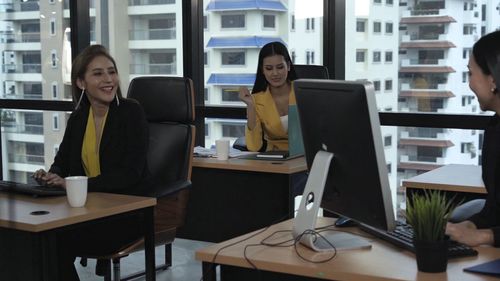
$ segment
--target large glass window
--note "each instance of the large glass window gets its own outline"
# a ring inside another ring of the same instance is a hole
[[[323,6],[322,1],[288,1],[272,0],[272,6],[261,5],[260,1],[237,1],[242,9],[234,10],[234,1],[220,0],[204,0],[203,13],[207,21],[208,28],[204,30],[204,48],[210,61],[204,68],[204,74],[206,92],[211,94],[205,100],[206,106],[227,106],[244,108],[244,104],[238,99],[238,91],[240,87],[252,88],[255,78],[260,48],[265,44],[272,41],[279,41],[284,43],[288,48],[292,61],[296,64],[323,64],[322,36],[323,26]],[[205,121],[209,129],[205,139],[205,146],[209,147],[214,144],[215,140],[223,137],[227,137],[233,140],[244,135],[244,127],[246,120],[207,118]]]
[[[468,86],[467,67],[471,47],[478,38],[478,31],[481,26],[491,29],[484,32],[491,32],[498,23],[496,19],[486,23],[471,16],[469,9],[464,6],[473,3],[449,0],[427,1],[409,0],[404,2],[404,9],[387,0],[383,6],[382,1],[356,0],[346,2],[345,78],[349,80],[366,79],[374,83],[377,105],[380,111],[390,110],[401,112],[424,113],[455,113],[462,114],[481,113],[477,101]],[[386,140],[391,137],[393,145],[385,147],[386,162],[399,172],[390,174],[391,187],[395,195],[403,179],[450,163],[463,164],[479,164],[480,154],[477,150],[482,135],[468,130],[459,130],[431,128],[383,127],[382,133]],[[378,50],[383,49],[385,64],[354,64],[361,61],[361,52],[364,48],[376,60]],[[373,31],[378,36],[370,37],[358,32],[357,24],[361,19],[373,23]],[[385,31],[381,34],[380,19],[384,19]]]
[[[244,28],[245,26],[245,15],[241,14],[236,14],[238,15],[222,15],[220,16],[221,24],[221,28]]]
[[[221,53],[222,62],[221,60],[221,65],[245,65],[245,51],[225,51]]]
[[[35,100],[62,100],[70,96],[69,77],[69,71],[71,67],[71,52],[69,38],[69,11],[62,1],[3,1],[0,5],[0,53],[2,65],[0,75],[0,80],[3,84],[0,88],[0,99]],[[57,124],[53,118],[54,112],[47,111],[0,109],[0,125],[2,129],[2,162],[4,179],[25,181],[30,174],[37,169],[49,167],[54,158],[53,147],[59,145],[66,124],[65,119],[57,118]],[[52,126],[57,126],[58,131],[54,131]],[[62,112],[57,116],[65,116]]]

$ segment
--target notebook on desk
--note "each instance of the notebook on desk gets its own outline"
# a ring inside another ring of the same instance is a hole
[[[303,144],[302,135],[298,113],[296,105],[289,105],[288,114],[288,135],[289,151],[273,151],[261,152],[256,154],[246,155],[238,158],[249,159],[263,160],[282,161],[292,159],[303,156],[304,154],[304,148]]]

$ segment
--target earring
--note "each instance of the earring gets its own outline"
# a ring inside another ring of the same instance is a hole
[[[492,93],[494,93],[498,90],[497,89],[496,87],[492,87],[491,90]]]
[[[81,103],[83,97],[85,93],[85,88],[83,88],[79,99],[75,108],[75,110],[78,109]]]
[[[119,103],[119,98],[117,94],[115,94],[116,102],[117,106],[119,106],[120,102]]]

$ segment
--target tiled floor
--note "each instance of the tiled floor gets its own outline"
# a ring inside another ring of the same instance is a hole
[[[171,280],[180,281],[197,281],[201,279],[201,263],[194,259],[194,252],[198,249],[211,245],[213,243],[181,239],[175,239],[173,246],[173,266],[165,271],[157,272],[157,276],[156,280],[161,281]],[[133,253],[131,256],[122,259],[121,264],[121,271],[123,275],[126,275],[144,269],[144,257],[143,252]],[[94,273],[95,267],[95,260],[89,260],[87,268],[80,265],[78,260],[76,265],[79,275],[81,281],[100,281],[104,280],[103,277],[96,276]],[[157,246],[156,253],[156,258],[157,264],[164,261],[163,248]],[[141,281],[139,280],[145,280],[144,276],[133,280]]]

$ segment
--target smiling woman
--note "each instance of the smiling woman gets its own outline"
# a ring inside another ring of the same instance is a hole
[[[147,147],[149,136],[145,115],[141,107],[136,101],[122,98],[116,64],[103,46],[93,45],[83,50],[74,60],[71,75],[72,89],[76,107],[68,119],[64,137],[49,171],[39,170],[35,173],[35,178],[46,182],[49,186],[59,186],[66,188],[66,176],[88,176],[88,192],[104,192],[139,195],[147,184],[150,176],[146,162]],[[115,251],[120,247],[141,237],[140,224],[143,218],[139,216],[119,218],[104,225],[96,224],[91,232],[79,229],[79,233],[66,232],[57,239],[60,244],[59,262],[62,266],[59,280],[79,280],[73,265],[76,256],[87,255],[98,255]],[[109,229],[123,229],[121,237],[108,237]]]
[[[457,224],[450,223],[447,225],[446,232],[452,239],[470,246],[476,246],[484,244],[494,245],[496,247],[500,247],[500,145],[500,50],[500,31],[496,31],[483,36],[474,44],[468,66],[469,70],[469,85],[471,89],[477,97],[482,110],[487,111],[492,111],[496,114],[491,119],[485,130],[482,152],[482,178],[488,193],[483,209],[466,220]]]
[[[247,148],[251,151],[255,151],[264,150],[268,151],[279,150],[288,150],[288,106],[296,104],[292,83],[297,77],[290,57],[286,46],[279,42],[272,42],[263,46],[259,54],[259,58],[255,82],[251,94],[246,87],[241,87],[239,95],[240,99],[247,105],[247,113],[246,140]]]

